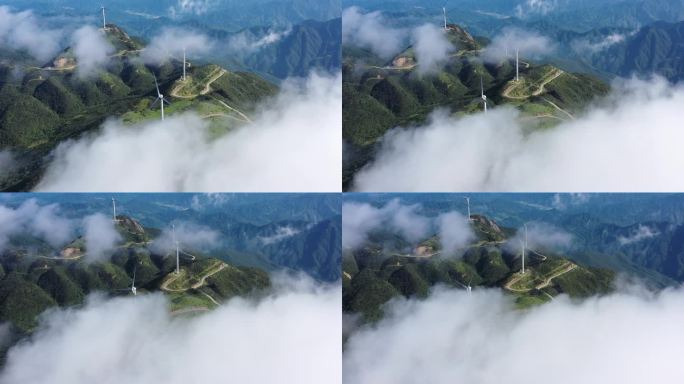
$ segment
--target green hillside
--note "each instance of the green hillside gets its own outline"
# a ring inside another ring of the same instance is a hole
[[[268,273],[260,269],[232,265],[216,258],[207,257],[196,251],[183,249],[180,258],[180,272],[175,274],[175,254],[160,254],[148,248],[150,241],[160,233],[157,229],[144,227],[130,217],[119,215],[117,219],[117,228],[123,239],[123,243],[107,261],[89,262],[83,239],[75,240],[58,252],[30,255],[22,249],[7,250],[0,256],[0,322],[10,322],[15,330],[20,334],[30,333],[37,324],[37,316],[50,307],[82,305],[88,293],[99,292],[114,296],[132,295],[131,288],[134,273],[137,295],[153,292],[162,292],[168,296],[171,304],[170,310],[172,314],[196,313],[212,309],[221,302],[235,296],[243,296],[258,292],[271,286]]]
[[[144,65],[139,57],[143,44],[114,25],[108,23],[107,36],[115,49],[106,70],[94,78],[82,79],[77,74],[78,65],[69,47],[47,64],[33,62],[29,59],[0,61],[0,149],[10,149],[18,155],[19,165],[15,172],[0,180],[0,190],[26,190],[35,185],[43,170],[45,156],[61,142],[98,129],[105,119],[112,116],[121,117],[128,124],[161,118],[159,108],[150,108],[156,97],[154,77],[158,78],[161,92],[172,102],[165,110],[167,116],[180,112],[192,110],[211,122],[212,133],[219,135],[237,126],[248,123],[257,103],[277,93],[277,86],[251,73],[229,71],[216,65],[188,62],[186,81],[182,79],[182,62],[174,58],[161,66]],[[12,73],[21,73],[20,78]]]
[[[553,66],[536,64],[524,58],[520,62],[520,81],[515,81],[515,61],[511,59],[499,64],[484,63],[479,55],[484,42],[473,37],[461,27],[451,24],[449,28],[449,38],[457,49],[440,72],[419,76],[414,70],[421,64],[415,60],[411,46],[388,62],[384,62],[368,51],[352,47],[343,47],[343,135],[348,153],[344,167],[344,187],[348,188],[355,172],[373,158],[375,145],[388,129],[398,126],[408,126],[425,123],[429,114],[438,107],[448,108],[455,115],[474,113],[482,110],[480,83],[481,79],[490,109],[499,105],[510,105],[520,110],[522,115],[520,123],[534,129],[544,129],[552,127],[560,122],[571,120],[593,100],[608,93],[609,86],[598,79],[588,75],[567,72]]]
[[[559,294],[566,294],[572,297],[583,297],[610,292],[613,288],[615,273],[609,270],[587,267],[571,261],[563,255],[541,249],[527,249],[525,273],[521,273],[521,251],[511,251],[504,241],[514,235],[514,230],[500,226],[489,218],[479,215],[473,215],[471,225],[478,238],[463,251],[462,257],[443,257],[437,237],[432,237],[420,243],[411,251],[392,251],[388,243],[371,241],[360,249],[345,254],[343,260],[343,307],[345,312],[362,314],[364,321],[376,321],[383,317],[383,304],[397,296],[425,298],[432,287],[438,284],[454,288],[464,288],[469,284],[476,289],[480,287],[499,287],[514,297],[519,308],[524,308],[549,301]]]

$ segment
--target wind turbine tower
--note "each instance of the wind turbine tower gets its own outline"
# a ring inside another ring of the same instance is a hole
[[[527,245],[527,226],[528,225],[524,224],[524,239],[521,243],[522,247],[522,264],[521,273],[524,274],[525,272],[525,252]]]
[[[184,46],[183,51],[183,76],[182,80],[185,81],[186,79],[186,49]]]
[[[467,219],[468,221],[472,221],[471,216],[470,205],[470,201],[469,197],[464,197],[465,201],[466,199],[467,207]]]
[[[176,269],[175,273],[178,274],[179,274],[179,243],[180,242],[176,241]]]
[[[115,222],[117,221],[116,208],[115,198],[112,197],[113,213],[113,221]]]
[[[481,98],[483,102],[483,106],[485,114],[487,111],[487,98],[485,94],[484,95],[483,83],[483,79],[481,75]]]
[[[448,30],[447,27],[446,9],[444,6],[443,8],[443,13],[444,27],[445,31]]]
[[[155,84],[158,97],[153,103],[152,106],[158,102],[160,103],[161,109],[161,120],[163,121],[165,117],[164,114],[164,103],[169,104],[171,103],[164,97],[164,95],[160,92],[157,79],[155,74]]]
[[[516,82],[519,81],[519,50],[520,49],[516,48],[516,79],[515,77]]]
[[[106,21],[105,8],[103,5],[101,8],[102,12],[103,24],[103,30],[106,30]]]
[[[135,279],[137,267],[137,264],[136,267],[134,269],[132,284],[131,289],[131,291],[135,297],[136,293],[137,295],[137,289],[135,286]]]

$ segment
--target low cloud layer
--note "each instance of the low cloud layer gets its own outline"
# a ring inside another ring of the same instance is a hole
[[[599,52],[612,46],[616,44],[624,42],[627,36],[626,34],[614,33],[604,37],[600,40],[578,39],[571,42],[571,46],[573,50],[580,54],[593,54]]]
[[[379,229],[388,230],[396,233],[406,240],[412,242],[419,241],[426,237],[431,229],[430,219],[419,213],[420,205],[403,205],[399,199],[394,199],[382,207],[377,208],[367,203],[348,202],[343,204],[342,211],[342,247],[349,249],[359,248],[367,240],[370,233]]]
[[[53,247],[58,247],[64,245],[73,238],[76,229],[76,225],[72,220],[65,218],[57,204],[44,205],[42,206],[34,199],[28,199],[16,208],[0,205],[0,251],[4,250],[12,237],[20,235],[30,235],[36,237],[45,241]]]
[[[286,226],[277,228],[274,234],[267,236],[263,236],[259,237],[259,241],[264,245],[268,245],[276,243],[300,233],[300,230],[290,226]]]
[[[214,44],[207,36],[193,31],[176,28],[164,28],[159,34],[152,38],[150,42],[145,48],[141,55],[142,59],[147,63],[160,64],[172,58],[182,60],[184,48],[187,55],[194,56],[207,54],[213,48]]]
[[[208,12],[212,7],[216,5],[218,0],[177,0],[176,4],[168,8],[169,16],[174,17],[185,15],[202,15]]]
[[[684,189],[684,178],[672,177],[684,170],[684,157],[678,144],[684,141],[684,115],[680,112],[684,101],[684,86],[670,86],[664,79],[630,80],[615,85],[613,95],[599,107],[594,107],[584,115],[547,130],[528,132],[516,110],[508,107],[493,108],[486,114],[481,113],[460,118],[450,116],[443,110],[434,111],[427,126],[404,129],[391,129],[382,140],[381,147],[374,161],[356,175],[353,187],[360,191],[442,191],[465,190],[494,191],[628,191],[680,191]]]
[[[83,26],[72,33],[72,48],[78,65],[77,70],[78,77],[85,78],[95,75],[105,67],[109,60],[109,56],[114,53],[114,48],[109,42],[101,31],[91,26]]]
[[[443,29],[437,27],[431,24],[425,24],[416,28],[412,32],[413,49],[418,63],[417,71],[420,75],[434,72],[440,69],[449,57],[449,54],[453,52],[455,48],[448,39]]]
[[[251,54],[265,47],[276,43],[289,35],[292,30],[291,27],[283,30],[270,30],[263,35],[256,35],[247,30],[231,36],[227,41],[227,49],[241,56],[243,56]]]
[[[12,151],[8,150],[0,150],[0,180],[5,177],[9,175],[17,165],[17,161],[15,156]]]
[[[557,0],[526,0],[515,7],[514,11],[517,17],[523,19],[528,17],[541,15],[545,15],[554,10],[557,6]]]
[[[471,228],[467,217],[455,211],[452,211],[438,216],[437,220],[438,234],[442,247],[443,256],[451,256],[460,249],[475,239],[475,236]]]
[[[98,213],[84,217],[82,225],[83,229],[83,237],[85,240],[87,251],[85,260],[90,262],[105,261],[110,257],[116,247],[123,239],[116,229],[115,225],[111,217]]]
[[[276,293],[256,302],[239,298],[233,299],[210,312],[194,317],[175,317],[169,314],[167,299],[158,293],[106,300],[100,297],[90,297],[85,308],[58,310],[44,316],[39,329],[31,339],[10,349],[4,369],[0,375],[0,382],[33,384],[50,382],[56,384],[125,383],[137,384],[158,383],[176,384],[192,382],[219,383],[274,383],[284,380],[303,384],[341,383],[341,286],[319,287],[309,281],[286,284]]]
[[[220,239],[220,232],[205,226],[189,222],[182,221],[172,223],[176,228],[170,227],[164,228],[160,236],[154,240],[152,247],[161,252],[167,252],[175,249],[176,245],[174,241],[178,241],[181,249],[192,250],[192,249],[207,250],[215,248],[219,245]]]
[[[342,15],[342,36],[343,44],[349,44],[368,49],[372,51],[384,59],[388,59],[400,51],[407,36],[407,31],[399,28],[387,27],[387,20],[383,18],[382,13],[378,11],[364,14],[358,7],[350,7],[343,10]]]
[[[424,239],[436,230],[438,235],[445,255],[449,256],[473,239],[474,235],[464,215],[454,211],[443,214],[435,218],[426,216],[422,213],[420,205],[403,205],[399,199],[394,199],[381,207],[375,207],[367,203],[351,202],[344,203],[342,209],[342,249],[357,249],[365,243],[372,232],[379,230],[388,231],[396,234],[408,242],[415,243]]]
[[[8,6],[0,6],[0,45],[4,45],[14,49],[25,50],[32,56],[39,60],[47,60],[53,57],[60,49],[60,44],[63,37],[61,31],[45,28],[42,24],[31,11],[13,12]]]
[[[618,294],[576,302],[564,297],[526,311],[514,310],[513,299],[498,290],[474,290],[470,296],[462,290],[438,290],[425,301],[395,300],[389,304],[386,318],[374,326],[358,330],[349,338],[345,347],[343,368],[345,384],[385,383],[404,384],[421,382],[439,384],[458,382],[486,384],[506,382],[513,384],[551,381],[561,384],[614,382],[633,384],[648,382],[675,383],[684,373],[678,358],[684,353],[684,332],[680,329],[684,318],[684,291],[671,289],[658,294]]]
[[[223,191],[336,191],[341,190],[341,75],[333,76],[313,74],[307,80],[286,82],[276,99],[264,103],[250,123],[216,139],[210,139],[209,123],[190,113],[168,117],[165,121],[153,121],[128,127],[118,120],[110,120],[104,124],[102,132],[78,140],[63,143],[54,151],[54,159],[36,189],[44,191]]]
[[[538,33],[517,28],[505,28],[501,33],[493,38],[491,42],[483,51],[481,56],[486,62],[497,63],[507,59],[515,60],[515,55],[516,49],[518,49],[520,58],[524,57],[529,58],[539,58],[551,54],[556,48],[556,44],[547,37],[543,36]]]
[[[564,230],[547,223],[539,222],[529,222],[527,225],[527,248],[537,250],[564,250],[571,246],[573,236]],[[524,227],[519,227],[514,237],[510,238],[507,242],[506,247],[512,252],[519,252],[521,244],[525,239],[525,231]]]
[[[618,241],[620,245],[629,245],[635,243],[661,235],[658,230],[645,225],[639,225],[637,229],[629,236],[619,236]]]

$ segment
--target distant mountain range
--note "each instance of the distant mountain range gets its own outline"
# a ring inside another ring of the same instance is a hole
[[[270,287],[270,279],[265,271],[254,268],[231,265],[217,259],[204,256],[200,252],[182,247],[180,274],[175,274],[175,257],[152,250],[148,245],[161,232],[157,229],[144,227],[130,217],[118,215],[117,230],[123,238],[123,245],[117,249],[109,261],[86,261],[88,249],[80,237],[57,252],[30,255],[21,245],[5,251],[0,258],[0,321],[8,321],[21,333],[30,331],[36,324],[36,317],[45,310],[53,306],[70,306],[82,304],[86,295],[93,292],[103,292],[110,295],[130,295],[134,285],[138,294],[159,291],[170,296],[171,312],[199,311],[214,308],[218,302],[236,295],[244,295]],[[28,247],[32,239],[24,237],[23,242]]]
[[[343,187],[349,190],[355,173],[374,158],[378,141],[388,129],[398,126],[409,126],[425,122],[430,112],[439,107],[447,108],[454,114],[467,114],[482,110],[481,95],[481,78],[489,107],[506,104],[516,107],[534,129],[543,129],[574,118],[573,114],[582,111],[591,101],[608,93],[609,86],[598,78],[584,74],[567,72],[553,65],[533,62],[527,58],[521,58],[520,70],[521,82],[515,82],[515,61],[513,57],[498,63],[485,63],[479,55],[481,48],[486,45],[486,41],[475,38],[459,26],[450,23],[448,37],[457,49],[438,73],[416,76],[415,69],[420,63],[415,58],[411,46],[388,61],[379,58],[370,51],[351,46],[343,47],[343,137],[345,141],[345,158],[343,180]]]
[[[499,287],[515,297],[517,305],[522,308],[550,301],[555,296],[562,293],[574,297],[583,297],[610,292],[614,289],[615,274],[612,270],[594,268],[571,261],[567,256],[548,250],[534,248],[527,250],[525,274],[521,273],[522,258],[517,246],[513,252],[505,245],[506,241],[516,233],[514,229],[503,227],[485,216],[472,215],[471,227],[478,237],[464,250],[463,256],[459,258],[442,255],[439,240],[434,237],[422,241],[408,253],[400,250],[409,244],[392,245],[402,241],[394,237],[394,243],[387,240],[392,236],[381,231],[372,234],[371,239],[360,249],[346,253],[343,259],[343,308],[345,312],[360,314],[364,321],[377,321],[383,317],[383,304],[397,296],[422,298],[427,296],[431,288],[438,284],[459,289],[486,287]]]
[[[252,73],[229,71],[212,64],[200,65],[190,62],[187,82],[181,82],[182,62],[176,59],[170,60],[159,66],[145,64],[137,58],[144,44],[115,25],[108,24],[107,37],[117,51],[107,69],[94,78],[82,79],[76,75],[77,65],[69,47],[48,63],[37,63],[29,58],[24,61],[0,60],[0,149],[12,149],[20,163],[17,170],[0,181],[0,190],[26,190],[32,188],[39,179],[44,167],[44,158],[58,143],[98,128],[107,117],[120,116],[127,124],[159,118],[159,109],[149,107],[156,97],[155,75],[159,82],[160,90],[175,102],[166,108],[167,115],[187,110],[204,111],[199,113],[210,121],[222,121],[223,130],[247,121],[244,116],[250,114],[260,100],[274,95],[279,87]]]
[[[612,45],[604,50],[589,56],[591,65],[601,70],[621,76],[628,77],[634,74],[645,75],[653,73],[658,74],[674,82],[684,79],[684,20],[677,23],[658,22],[644,26],[634,33],[625,37],[624,40]]]

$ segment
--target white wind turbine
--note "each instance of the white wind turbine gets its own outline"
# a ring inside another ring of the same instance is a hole
[[[158,102],[160,103],[161,109],[161,120],[164,120],[165,116],[164,115],[164,103],[169,104],[171,103],[164,97],[164,95],[160,92],[157,79],[155,74],[155,83],[156,89],[158,96],[156,100],[152,103],[151,107],[152,107]]]
[[[186,65],[187,67],[186,60],[186,49],[184,46],[183,51],[183,71],[182,80],[185,81],[186,79]]]
[[[179,274],[179,243],[176,238],[175,230],[175,226],[176,225],[172,224],[172,235],[173,241],[176,246],[176,267],[175,274]]]
[[[458,281],[455,282],[458,284],[466,290],[469,295],[472,293],[472,288],[471,286],[472,278],[471,278],[468,283],[467,285],[462,283]]]
[[[485,94],[484,95],[483,83],[483,79],[481,75],[481,98],[483,102],[484,113],[488,112],[487,111],[487,98]]]
[[[176,241],[176,274],[179,274],[179,243],[180,242]]]
[[[133,278],[132,280],[131,291],[134,296],[137,294],[137,289],[135,286],[135,279],[137,267],[137,264],[134,268]]]
[[[101,6],[102,13],[103,25],[103,30],[106,30],[106,22],[105,7],[103,6]]]
[[[465,201],[466,199],[467,207],[467,219],[469,222],[473,220],[471,219],[470,202],[470,198],[468,197],[464,197]]]
[[[115,198],[112,197],[113,213],[113,221],[116,222],[117,222],[116,207]]]
[[[527,246],[527,226],[528,225],[524,224],[524,240],[521,241],[522,251],[522,264],[521,273],[524,274],[525,272],[525,253]]]
[[[446,9],[447,8],[443,7],[443,13],[444,27],[445,31],[448,30],[447,25]]]
[[[519,50],[520,49],[516,48],[516,75],[515,80],[516,82],[519,81]]]

